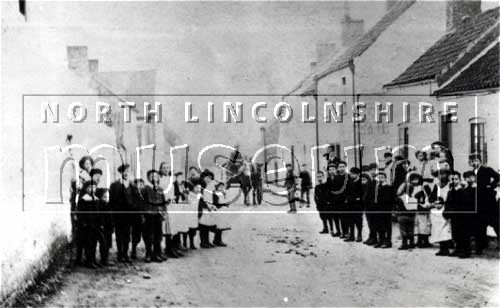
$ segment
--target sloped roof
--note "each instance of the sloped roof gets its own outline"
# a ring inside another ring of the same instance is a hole
[[[482,34],[494,25],[499,20],[499,9],[497,7],[477,15],[466,22],[454,31],[446,34],[440,39],[400,75],[386,86],[390,86],[406,84],[425,80],[434,79],[440,73],[442,69],[446,67],[451,63],[455,62],[462,52],[473,42],[480,38]]]
[[[439,75],[436,76],[436,79],[440,87],[447,82],[452,78],[459,72],[463,70],[473,59],[478,57],[482,53],[489,47],[496,42],[498,42],[500,31],[498,24],[496,24],[486,32],[476,41],[467,46],[467,47],[458,57],[456,61],[452,63],[448,66],[442,69]]]
[[[499,44],[498,41],[494,46],[487,51],[484,55],[480,57],[466,69],[459,74],[456,78],[443,88],[434,92],[437,95],[453,95],[462,92],[485,89],[498,88],[499,86],[499,67],[500,63],[499,59],[500,55]]]
[[[318,74],[320,77],[343,68],[347,66],[351,60],[361,55],[373,44],[384,31],[390,26],[409,8],[417,1],[413,0],[407,1],[401,0],[403,1],[397,1],[385,15],[367,32],[363,35],[348,49],[330,62],[327,69]]]
[[[402,0],[400,1],[395,1],[390,10],[368,31],[356,40],[351,47],[347,48],[331,57],[324,62],[319,64],[317,68],[312,73],[307,76],[295,87],[291,93],[297,91],[301,94],[308,94],[314,91],[314,77],[322,77],[343,68],[347,67],[351,60],[363,54],[378,38],[387,28],[391,25],[409,8],[417,1],[413,0]]]

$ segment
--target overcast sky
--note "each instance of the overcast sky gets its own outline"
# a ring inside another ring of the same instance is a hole
[[[309,69],[309,63],[314,60],[316,42],[339,42],[340,21],[344,13],[344,1],[314,2],[119,2],[102,2],[60,2],[30,3],[30,10],[40,10],[43,14],[32,14],[31,22],[66,27],[70,26],[83,27],[80,41],[89,46],[89,55],[99,59],[101,70],[126,70],[159,69],[157,90],[168,92],[198,93],[202,92],[235,93],[282,93],[291,89]],[[365,28],[369,27],[383,14],[385,2],[350,2],[349,7],[351,16],[365,19]]]

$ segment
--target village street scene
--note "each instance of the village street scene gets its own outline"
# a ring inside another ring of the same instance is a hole
[[[298,1],[19,1],[1,1],[1,190],[1,307],[272,307],[498,307],[500,303],[499,264],[500,182],[499,139],[500,11],[497,1],[476,0]]]

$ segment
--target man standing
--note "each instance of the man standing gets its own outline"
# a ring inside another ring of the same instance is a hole
[[[333,196],[333,203],[335,210],[338,214],[338,219],[340,222],[341,229],[341,233],[340,238],[346,239],[348,238],[349,216],[347,212],[346,201],[346,196],[345,192],[347,184],[348,179],[348,175],[346,171],[347,165],[345,161],[339,161],[336,174],[332,182],[331,188]]]
[[[307,208],[308,207],[310,207],[310,190],[312,186],[311,176],[309,172],[307,170],[307,165],[303,163],[302,168],[303,168],[299,175],[299,177],[301,180],[301,201],[306,201]],[[304,194],[306,195],[306,199],[304,199]]]
[[[292,214],[297,212],[296,207],[295,201],[296,201],[295,195],[296,191],[295,176],[293,172],[292,165],[290,164],[286,164],[287,174],[286,173],[285,183],[285,187],[287,190],[288,201],[290,206],[290,210],[287,212]]]
[[[128,254],[131,232],[131,217],[130,213],[133,209],[133,191],[129,179],[129,172],[130,164],[123,164],[116,169],[122,175],[120,179],[111,184],[110,189],[110,205],[114,212],[115,229],[118,258],[118,262],[130,262]]]
[[[253,205],[257,205],[256,204],[260,205],[262,201],[262,182],[261,169],[261,165],[259,164],[254,164],[256,165],[252,165],[251,182],[251,183],[253,190]]]
[[[472,154],[469,158],[469,163],[476,175],[477,191],[476,207],[477,215],[475,232],[476,240],[476,254],[482,254],[482,250],[487,247],[487,226],[489,225],[493,227],[498,238],[499,234],[499,208],[496,201],[496,193],[495,189],[499,182],[499,175],[496,171],[489,167],[482,165],[482,160],[480,154]]]
[[[323,224],[323,228],[320,234],[328,234],[330,229],[333,235],[333,222],[332,217],[330,213],[328,213],[329,208],[328,207],[328,186],[324,182],[324,173],[321,171],[317,171],[317,180],[318,182],[314,190],[314,200],[316,204],[318,212]]]
[[[328,214],[331,218],[335,224],[335,232],[332,227],[330,231],[332,236],[332,237],[336,237],[341,236],[342,233],[340,221],[340,215],[337,208],[340,205],[335,203],[336,197],[334,193],[335,189],[334,186],[335,178],[337,174],[336,165],[334,164],[328,164],[328,177],[326,183],[328,190],[328,194],[327,198],[328,202]]]
[[[362,216],[363,212],[362,201],[362,193],[363,189],[361,180],[360,179],[361,170],[356,167],[351,167],[349,174],[349,179],[347,183],[346,191],[347,211],[348,213],[343,215],[348,219],[348,224],[349,236],[345,241],[349,242],[351,241],[362,242]]]

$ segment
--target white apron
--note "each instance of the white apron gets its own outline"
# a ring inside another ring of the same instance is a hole
[[[215,222],[217,229],[223,230],[227,230],[231,229],[230,223],[229,222],[230,218],[229,209],[226,205],[221,207],[217,209],[217,211],[211,213],[213,214],[215,218]],[[219,203],[226,203],[227,201],[225,194],[221,193],[217,193],[218,199],[219,199]]]
[[[432,209],[431,212],[432,230],[430,240],[432,243],[436,243],[444,241],[447,241],[452,239],[451,227],[450,220],[443,217],[443,213],[444,207],[440,209]]]
[[[200,198],[202,197],[201,194],[196,194],[192,192],[189,192],[188,197],[188,203],[186,213],[186,223],[188,228],[190,228],[194,229],[198,228],[198,209]]]
[[[435,208],[431,210],[431,236],[430,241],[434,243],[451,240],[452,238],[451,224],[450,220],[443,217],[444,206],[440,209]],[[438,197],[440,197],[446,202],[447,197],[449,190],[449,186],[447,185],[442,188],[438,186]]]

